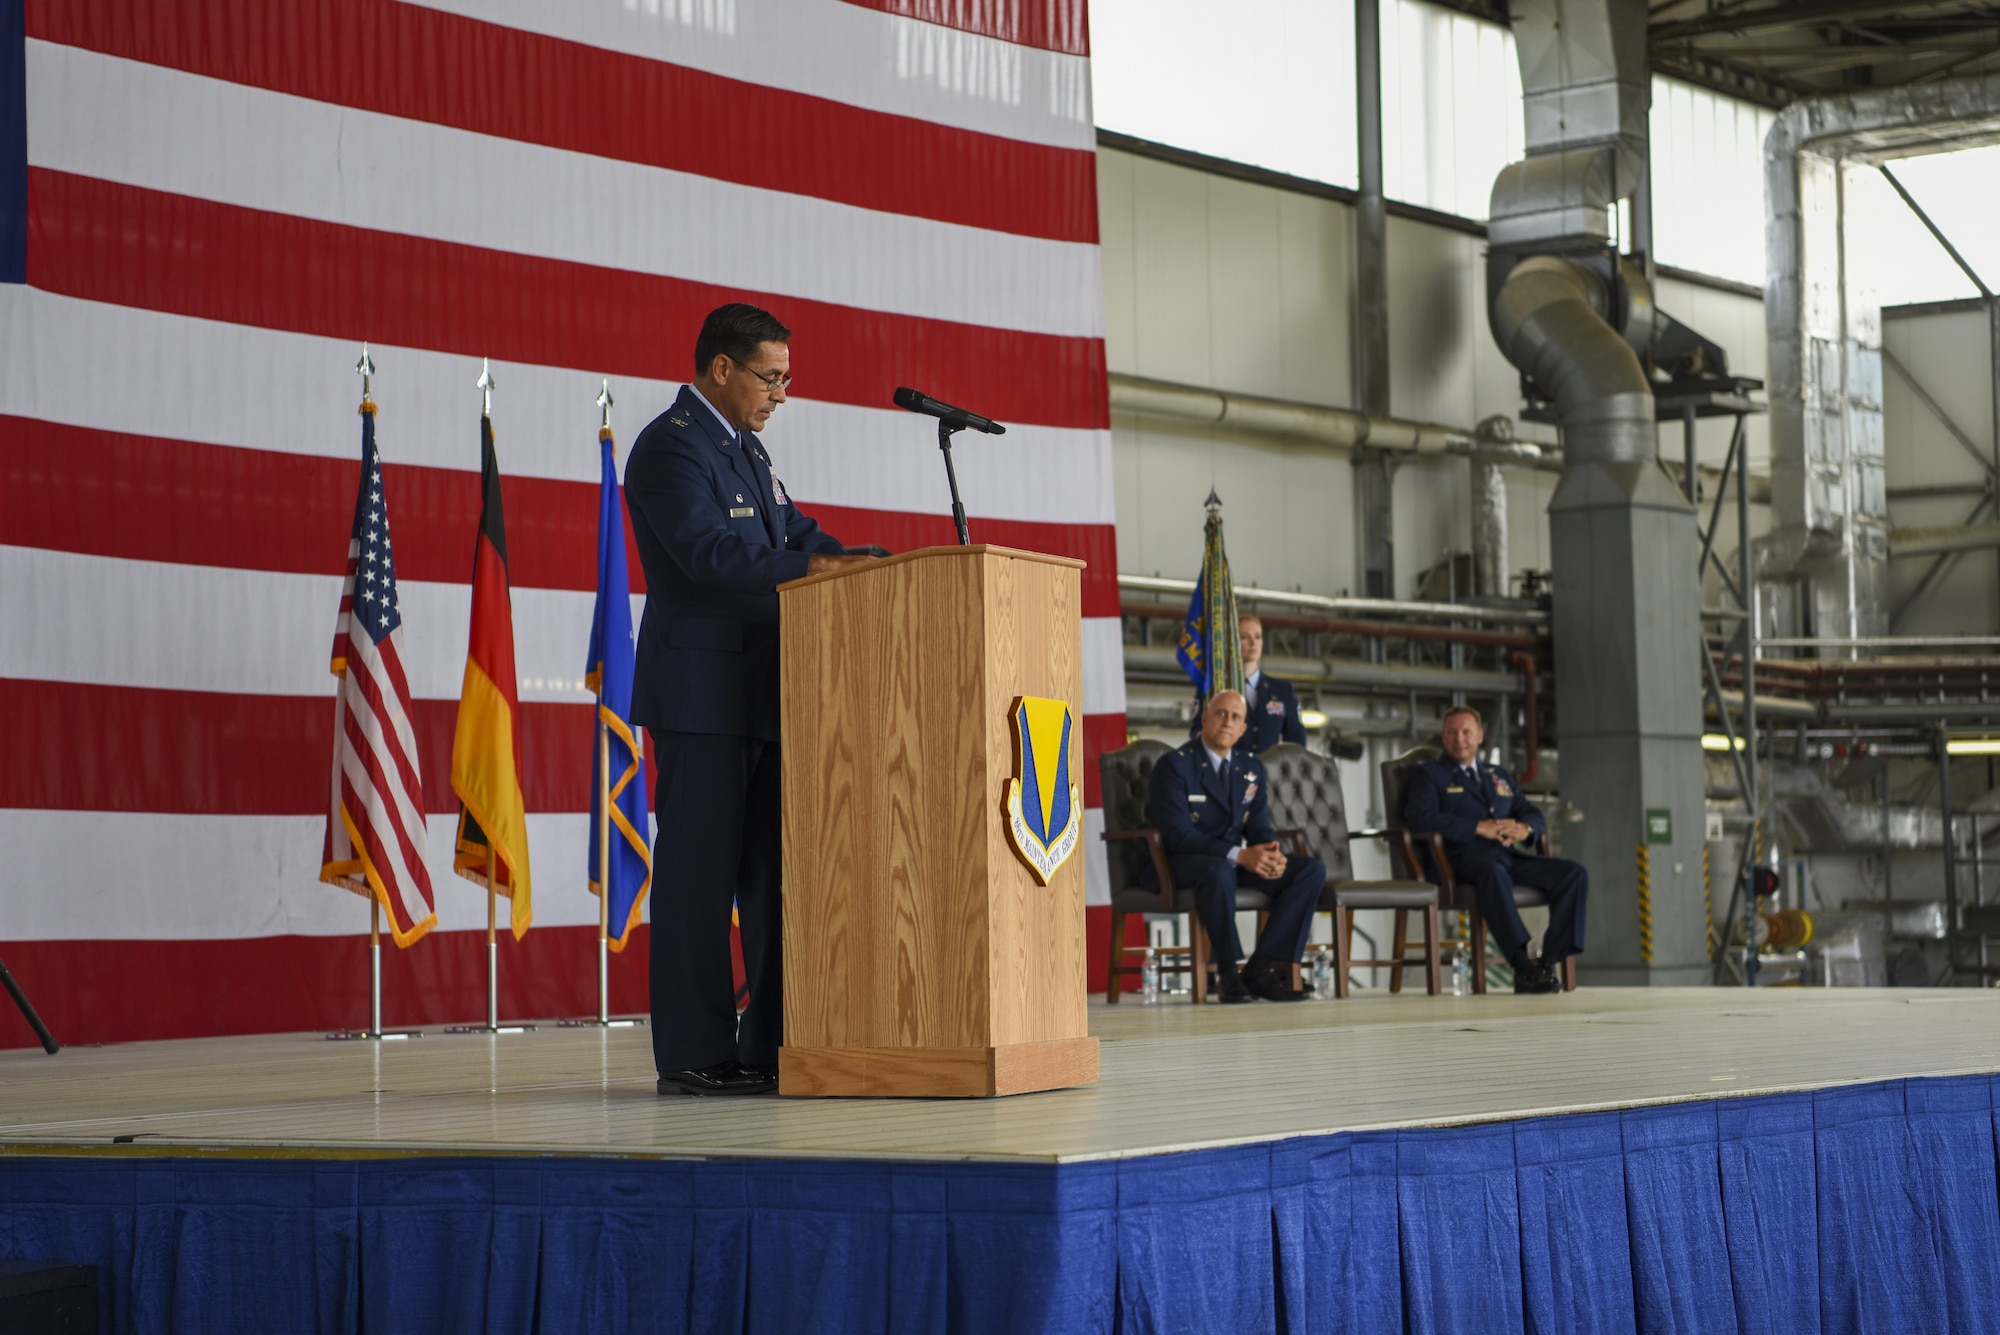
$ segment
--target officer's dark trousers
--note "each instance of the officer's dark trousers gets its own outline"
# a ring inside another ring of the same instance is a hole
[[[696,1070],[733,1060],[749,1065],[776,1065],[781,1038],[782,1002],[780,926],[781,778],[779,745],[741,737],[654,731],[650,733],[658,772],[655,794],[656,835],[651,896],[651,995],[653,1047],[658,1071]],[[737,906],[750,1001],[738,1022],[730,954],[731,905]]]
[[[1530,939],[1514,899],[1513,888],[1518,885],[1541,889],[1547,894],[1549,920],[1540,957],[1550,964],[1584,950],[1585,915],[1588,886],[1587,870],[1579,864],[1567,860],[1523,855],[1499,849],[1494,856],[1463,856],[1453,861],[1454,874],[1461,884],[1470,883],[1491,935],[1502,953],[1511,957],[1524,948]]]
[[[1268,881],[1219,857],[1200,855],[1173,856],[1170,862],[1176,886],[1193,891],[1197,913],[1210,939],[1215,958],[1233,963],[1243,957],[1236,926],[1236,888],[1260,889],[1274,900],[1255,953],[1279,964],[1300,961],[1310,935],[1311,923],[1327,878],[1324,867],[1317,859],[1288,857],[1282,877]]]

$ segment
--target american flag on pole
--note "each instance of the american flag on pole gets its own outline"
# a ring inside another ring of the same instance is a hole
[[[340,681],[336,695],[331,797],[320,879],[375,898],[387,913],[396,945],[410,946],[437,923],[427,866],[423,792],[411,715],[410,688],[402,662],[400,605],[385,488],[375,439],[373,403],[363,402],[360,476],[330,667]]]

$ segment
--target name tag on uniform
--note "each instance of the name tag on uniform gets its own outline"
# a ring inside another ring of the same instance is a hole
[[[1187,799],[1191,802],[1205,802],[1208,800],[1205,794],[1189,794]]]
[[[1465,792],[1465,788],[1462,786],[1449,786],[1444,790],[1448,794],[1461,794]]]
[[[754,507],[748,506],[732,507],[729,512],[730,518],[745,518],[754,517],[755,511]]]

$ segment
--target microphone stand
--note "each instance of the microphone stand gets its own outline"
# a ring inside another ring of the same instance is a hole
[[[952,513],[959,546],[970,546],[967,518],[959,493],[952,456],[952,437],[955,432],[963,428],[940,417],[938,424],[939,447],[943,455],[952,501]]]
[[[3,962],[0,962],[0,983],[11,996],[23,1016],[35,1032],[46,1052],[54,1056],[61,1047],[39,1016],[23,991]]]

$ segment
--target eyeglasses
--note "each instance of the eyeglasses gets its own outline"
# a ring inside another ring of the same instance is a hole
[[[754,369],[731,356],[729,359],[747,373],[763,383],[768,391],[784,391],[792,383],[793,377],[788,373],[777,373],[765,374]]]

